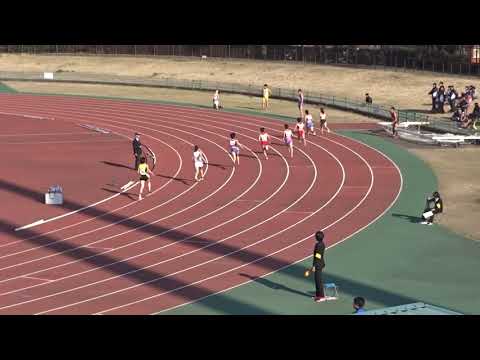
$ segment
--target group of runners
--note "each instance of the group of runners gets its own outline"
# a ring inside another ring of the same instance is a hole
[[[289,124],[284,124],[283,139],[283,143],[287,146],[291,159],[294,152],[293,139],[295,135],[299,142],[306,146],[308,145],[306,139],[308,135],[317,136],[313,117],[308,110],[304,110],[304,97],[303,92],[300,88],[298,91],[298,107],[300,114],[292,131]],[[134,140],[134,153],[137,160],[135,166],[140,178],[140,187],[139,200],[142,200],[142,194],[146,183],[148,188],[148,193],[151,193],[151,184],[150,177],[154,174],[149,167],[145,157],[141,156],[137,151],[140,147],[139,134],[136,134],[136,140]],[[193,161],[195,172],[194,180],[198,182],[203,181],[205,176],[204,167],[208,162],[207,158],[198,145],[195,145],[193,151]],[[228,153],[234,165],[240,165],[240,150],[244,147],[237,139],[236,133],[231,133],[228,142]],[[258,140],[264,156],[268,161],[268,153],[271,147],[272,137],[267,133],[266,129],[262,127],[258,136]],[[324,108],[320,108],[319,119],[321,135],[325,130],[328,134],[330,130],[327,125],[327,116]],[[268,109],[271,91],[266,83],[263,88],[262,109]],[[221,108],[218,89],[213,96],[213,106],[216,111]]]

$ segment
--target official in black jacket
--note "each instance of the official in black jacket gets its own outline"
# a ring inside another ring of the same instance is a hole
[[[436,112],[436,102],[438,93],[438,89],[436,83],[433,83],[433,87],[432,88],[428,94],[431,95],[432,101],[432,112]]]
[[[133,147],[133,153],[135,157],[135,168],[136,172],[138,170],[138,166],[140,163],[140,159],[142,158],[143,152],[141,146],[140,138],[140,134],[136,133],[132,143]]]
[[[322,278],[322,272],[325,266],[324,254],[325,252],[325,244],[323,243],[324,235],[323,231],[318,231],[315,236],[317,242],[314,249],[313,254],[313,262],[311,270],[314,274],[316,290],[316,293],[314,298],[315,302],[322,302],[327,300],[324,294],[324,288]]]

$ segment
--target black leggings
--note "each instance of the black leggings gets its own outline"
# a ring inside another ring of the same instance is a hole
[[[324,297],[324,288],[323,284],[322,275],[323,268],[315,268],[314,278],[315,278],[316,293],[316,297]]]

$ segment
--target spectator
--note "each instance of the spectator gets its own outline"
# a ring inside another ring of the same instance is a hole
[[[365,96],[366,96],[366,100],[365,101],[367,105],[372,105],[373,101],[372,97],[368,94],[370,93],[366,93]]]
[[[442,113],[446,112],[444,110],[444,104],[446,99],[445,96],[445,89],[443,85],[441,85],[438,90],[437,98],[436,99],[437,103],[437,107],[436,107],[438,112]]]
[[[480,108],[478,102],[476,102],[474,106],[474,108],[471,114],[468,115],[466,120],[462,125],[463,128],[467,128],[473,125],[476,121],[480,119]]]
[[[458,107],[452,116],[451,120],[455,122],[462,123],[464,119],[464,115],[463,111],[459,108]]]
[[[354,314],[361,314],[365,312],[364,306],[365,304],[365,299],[362,297],[355,297],[353,301]]]
[[[432,99],[432,113],[436,112],[436,100],[438,93],[438,89],[436,83],[433,83],[433,87],[432,88],[428,94],[431,95]]]
[[[451,113],[452,112],[455,112],[456,108],[456,99],[458,98],[458,94],[453,85],[452,85],[447,88],[449,88],[447,94],[447,100],[449,104]]]

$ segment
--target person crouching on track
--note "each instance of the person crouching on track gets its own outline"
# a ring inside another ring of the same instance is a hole
[[[151,191],[151,186],[150,175],[154,175],[154,173],[150,170],[145,158],[145,157],[140,158],[140,163],[138,167],[138,172],[140,176],[140,184],[139,200],[142,200],[142,195],[144,187],[146,181],[148,184],[148,192],[150,195]]]
[[[422,215],[422,219],[425,220],[421,223],[427,225],[432,225],[434,220],[435,215],[443,212],[443,202],[438,192],[434,192],[431,196],[427,198],[426,202],[426,206],[423,214]]]

